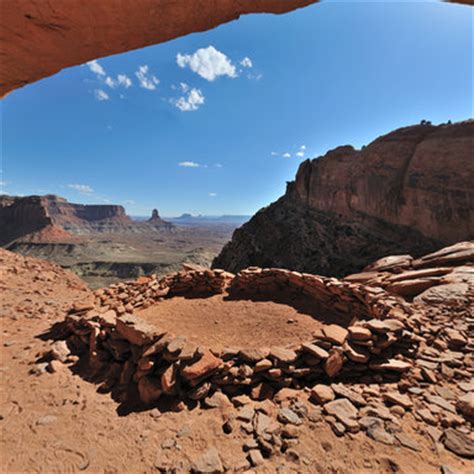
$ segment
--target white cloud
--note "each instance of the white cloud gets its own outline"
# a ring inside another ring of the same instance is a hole
[[[236,68],[227,56],[212,46],[205,48],[200,48],[192,55],[177,53],[176,61],[179,67],[184,68],[188,66],[194,72],[198,74],[205,79],[209,81],[213,81],[220,76],[227,76],[233,78],[237,76]]]
[[[105,78],[104,82],[109,88],[123,87],[127,89],[132,86],[132,82],[131,80],[127,75],[123,74],[118,74],[116,80],[109,76]]]
[[[107,76],[104,82],[105,82],[106,85],[111,88],[115,88],[116,86],[116,84],[114,80],[109,76]]]
[[[250,58],[249,57],[245,57],[240,61],[240,65],[247,68],[252,68],[253,66],[253,64]]]
[[[95,60],[87,62],[87,65],[92,72],[98,76],[105,76],[106,74],[105,70],[104,69],[97,61],[98,60]]]
[[[132,81],[127,75],[123,74],[118,74],[117,79],[117,81],[118,85],[122,86],[127,89],[132,86]]]
[[[200,106],[204,104],[205,98],[201,91],[201,90],[193,88],[188,92],[186,96],[182,96],[175,102],[175,106],[184,112],[193,111],[197,110]]]
[[[91,186],[83,184],[68,184],[67,187],[75,190],[79,192],[84,194],[88,194],[93,193],[93,190]]]
[[[220,163],[215,163],[214,167],[215,166],[217,168],[221,168],[224,166]]]
[[[306,150],[306,145],[301,145],[300,148],[301,152],[302,151]]]
[[[211,197],[216,197],[217,195],[218,194],[214,192],[210,192],[209,195]]]
[[[148,90],[155,90],[160,81],[157,77],[149,73],[149,69],[148,65],[144,65],[139,67],[138,71],[135,74],[139,81],[140,87],[144,88]]]
[[[101,89],[95,89],[94,93],[95,97],[98,101],[106,101],[110,99],[109,95],[104,91]]]
[[[202,166],[198,163],[191,161],[186,161],[178,163],[178,166],[182,167],[197,168]]]
[[[181,90],[185,93],[189,91],[190,88],[189,85],[183,82],[181,82],[180,85]]]
[[[291,158],[291,154],[287,152],[282,155],[284,158]]]
[[[296,156],[299,157],[304,157],[305,154],[304,151],[300,151],[296,153]]]
[[[279,153],[272,151],[271,154],[271,156],[279,156]]]

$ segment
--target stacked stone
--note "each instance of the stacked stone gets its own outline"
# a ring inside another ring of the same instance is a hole
[[[209,269],[204,269],[200,270],[185,270],[175,273],[169,275],[160,280],[160,285],[169,287],[168,297],[181,295],[193,296],[219,294],[223,293],[227,288],[235,276],[231,273],[218,269],[213,270]]]
[[[369,287],[361,284],[342,281],[332,278],[279,269],[263,269],[255,267],[251,267],[239,272],[233,280],[229,289],[229,293],[256,295],[266,295],[273,296],[289,292],[303,294],[313,299],[322,310],[342,315],[350,315],[360,319],[374,318],[381,319],[390,317],[403,320],[409,324],[406,319],[412,312],[410,306],[399,298],[378,287]]]
[[[109,309],[113,309],[119,314],[124,314],[127,312],[131,312],[135,309],[143,309],[161,300],[168,292],[170,288],[158,281],[156,275],[147,277],[141,277],[134,281],[117,283],[110,286],[104,289],[99,289],[94,292],[96,299],[96,306],[105,310]]]
[[[68,344],[76,354],[88,355],[91,368],[106,370],[109,386],[118,385],[124,388],[133,382],[137,384],[141,399],[144,403],[152,403],[163,394],[175,396],[180,399],[197,400],[204,398],[211,392],[221,391],[231,396],[249,392],[254,399],[270,398],[281,387],[301,388],[317,381],[337,378],[341,380],[365,378],[366,382],[396,379],[398,374],[408,371],[411,367],[402,354],[410,355],[406,350],[407,344],[413,344],[409,331],[402,321],[394,319],[361,321],[347,329],[334,324],[325,326],[312,340],[292,348],[275,347],[254,349],[230,348],[218,352],[191,344],[183,337],[165,333],[129,314],[119,316],[113,309],[100,313],[90,305],[84,305],[66,317],[66,335]]]
[[[159,280],[156,275],[141,277],[136,280],[114,284],[104,289],[99,289],[94,292],[97,308],[104,310],[113,309],[119,314],[131,313],[136,309],[144,309],[167,297],[180,295],[193,296],[216,294],[223,293],[235,275],[221,270],[201,269],[203,270],[185,270],[169,274]]]

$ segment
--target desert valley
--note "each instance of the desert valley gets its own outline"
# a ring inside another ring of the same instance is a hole
[[[303,144],[286,153],[272,152],[272,158],[298,158],[297,170],[282,196],[248,217],[245,206],[227,214],[206,206],[225,193],[206,190],[202,216],[186,212],[200,199],[182,173],[175,199],[186,203],[185,212],[164,212],[153,203],[146,213],[125,196],[114,203],[95,192],[90,185],[76,184],[53,188],[79,192],[76,199],[49,192],[0,194],[0,378],[0,471],[7,473],[53,472],[214,474],[223,473],[345,473],[468,474],[474,467],[474,119],[407,122],[355,146],[343,141],[312,156]],[[1,89],[4,94],[70,66],[90,61],[99,81],[107,82],[95,58],[143,47],[218,26],[247,13],[280,13],[324,9],[324,2],[274,0],[250,2],[154,2],[150,0],[73,2],[70,9],[60,0],[45,3],[23,0],[2,6],[3,54]],[[220,163],[185,160],[173,168],[199,173],[201,182],[226,167]],[[205,53],[180,60],[211,83],[212,64],[205,59],[201,69],[196,65]],[[250,59],[241,61],[240,73],[218,55],[219,68],[235,79],[253,66]],[[144,81],[142,67],[136,75],[144,90],[154,90],[160,82],[154,75]],[[251,175],[260,171],[256,162],[245,190],[237,190],[238,201],[243,203],[252,191]],[[469,1],[435,6],[471,13]],[[127,81],[118,77],[109,81],[110,95]],[[109,170],[119,177],[120,157],[113,158]],[[175,107],[195,112],[203,100]],[[164,177],[154,176],[165,194],[171,192]],[[237,168],[232,169],[226,188],[239,178]],[[128,183],[135,166],[128,166],[124,182]],[[266,170],[262,179],[277,179]],[[140,185],[149,193],[145,175]],[[182,91],[195,98],[181,82]],[[127,111],[139,108],[131,101]],[[173,117],[174,128],[183,125]]]

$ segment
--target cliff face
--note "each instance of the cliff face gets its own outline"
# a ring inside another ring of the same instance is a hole
[[[37,233],[35,237],[28,236],[28,240],[38,240],[43,234],[49,242],[48,236],[54,237],[54,241],[62,239],[68,240],[68,235],[73,240],[69,233],[78,234],[85,234],[97,232],[144,232],[157,228],[171,229],[173,225],[164,221],[154,222],[152,226],[145,223],[136,223],[127,216],[123,207],[118,205],[91,205],[73,204],[60,197],[52,195],[45,196],[32,196],[22,197],[0,196],[0,245],[4,245],[16,239],[25,237],[30,234]]]
[[[234,272],[248,265],[269,266],[281,266],[292,269],[332,275],[341,275],[357,271],[370,262],[386,254],[409,253],[416,255],[429,252],[440,246],[474,238],[474,161],[471,156],[474,145],[474,121],[434,127],[428,124],[402,128],[377,139],[362,150],[356,150],[349,146],[340,147],[319,158],[303,162],[297,173],[296,180],[288,185],[287,193],[280,200],[256,214],[251,221],[235,232],[232,240],[215,260],[214,265]]]

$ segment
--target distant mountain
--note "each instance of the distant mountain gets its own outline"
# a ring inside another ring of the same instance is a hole
[[[232,224],[241,225],[248,221],[252,217],[249,215],[222,215],[218,216],[206,215],[200,215],[194,216],[188,213],[185,213],[178,217],[168,217],[167,220],[174,223],[179,224],[192,225],[207,224]]]
[[[126,215],[124,207],[117,205],[87,205],[70,203],[65,199],[56,195],[32,196],[23,197],[0,195],[0,245],[5,245],[17,239],[26,238],[31,241],[46,240],[50,241],[70,240],[73,234],[79,235],[94,233],[143,233],[156,230],[169,230],[173,228],[172,224],[161,219],[156,210],[148,222],[136,222]]]

